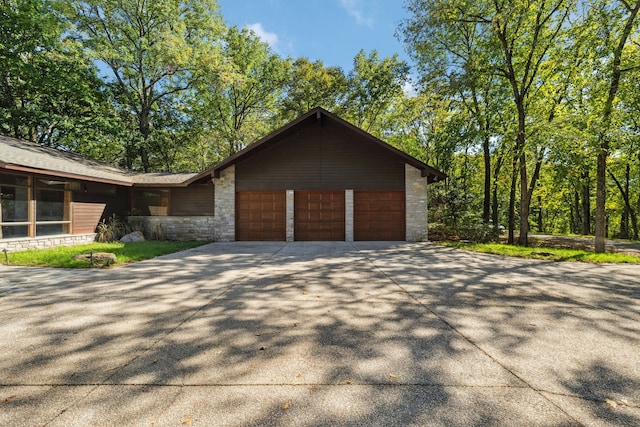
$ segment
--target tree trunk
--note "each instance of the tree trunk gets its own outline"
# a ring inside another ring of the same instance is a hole
[[[150,165],[148,152],[147,147],[148,140],[150,132],[150,120],[149,116],[150,112],[146,109],[143,109],[139,116],[139,129],[142,136],[142,144],[139,149],[139,152],[144,172],[146,173],[150,171]]]
[[[591,218],[590,195],[590,190],[589,171],[586,167],[582,174],[582,235],[591,235]]]
[[[524,246],[528,246],[529,218],[530,195],[528,189],[527,169],[525,147],[525,126],[526,114],[523,100],[519,99],[517,103],[518,117],[518,131],[516,141],[515,154],[518,158],[520,177],[520,222],[518,244]]]
[[[596,211],[595,226],[596,230],[595,241],[595,253],[605,253],[606,222],[605,213],[606,181],[606,164],[608,153],[608,144],[603,143],[600,152],[597,157],[597,173],[596,178],[597,182],[596,193]]]
[[[571,232],[577,234],[582,220],[580,217],[579,205],[579,193],[576,191],[574,194],[573,203],[570,203],[570,214]]]
[[[539,232],[543,233],[544,231],[543,217],[542,200],[541,196],[538,196],[538,217],[537,221],[538,225],[538,232]]]
[[[514,153],[512,164],[512,171],[510,191],[509,202],[508,225],[508,244],[514,244],[515,242],[514,232],[515,226],[515,203],[516,191],[518,172],[518,156]]]
[[[490,217],[491,187],[491,161],[490,144],[489,137],[485,135],[483,143],[484,165],[484,192],[483,215],[483,222],[488,225]],[[497,225],[494,221],[494,225],[498,226]]]
[[[496,161],[496,166],[493,173],[492,203],[492,219],[494,232],[498,235],[499,231],[499,219],[498,208],[499,210],[498,201],[498,178],[499,174],[502,164],[503,160],[503,156],[501,154]]]

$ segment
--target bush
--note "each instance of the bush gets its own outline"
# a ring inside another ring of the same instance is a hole
[[[104,219],[99,223],[96,230],[97,234],[97,241],[103,243],[116,241],[126,234],[128,228],[126,223],[120,219],[114,214],[106,222]]]

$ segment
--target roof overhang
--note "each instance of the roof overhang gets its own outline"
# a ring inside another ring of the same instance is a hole
[[[120,180],[114,180],[105,178],[93,177],[70,173],[36,168],[4,163],[0,161],[0,168],[16,172],[29,173],[46,176],[58,177],[77,180],[92,182],[130,187],[134,184],[130,181]]]

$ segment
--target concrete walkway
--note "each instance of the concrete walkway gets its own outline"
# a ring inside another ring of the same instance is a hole
[[[117,269],[72,271],[0,266],[0,425],[56,426],[121,425],[152,426],[211,425],[219,426],[430,425],[462,426],[511,425],[517,426],[640,425],[640,267],[623,265],[597,265],[514,259],[469,253],[422,243],[296,243],[217,243]]]

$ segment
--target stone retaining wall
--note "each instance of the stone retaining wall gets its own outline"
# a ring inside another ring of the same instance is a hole
[[[195,240],[215,240],[215,225],[213,216],[129,216],[127,220],[130,225],[135,229],[142,231],[147,239],[162,239],[182,241]]]
[[[6,249],[10,252],[22,251],[32,249],[42,249],[60,246],[71,246],[91,243],[95,241],[96,233],[88,233],[90,234],[66,235],[44,236],[32,238],[18,238],[4,239],[0,240],[0,251]],[[0,258],[1,258],[5,255],[1,255]]]

